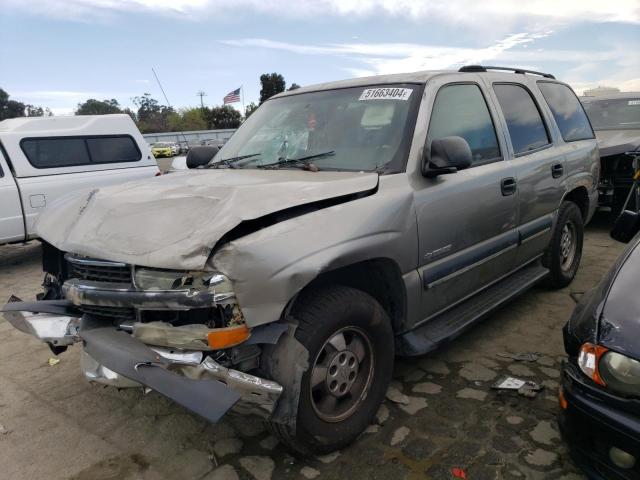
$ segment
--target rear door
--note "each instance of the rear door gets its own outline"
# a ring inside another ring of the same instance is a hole
[[[534,96],[535,88],[530,88],[526,83],[512,82],[494,82],[491,87],[500,111],[501,120],[505,125],[509,140],[507,154],[516,167],[516,176],[518,191],[520,244],[515,265],[524,264],[542,253],[550,241],[554,216],[563,196],[563,180],[566,176],[564,152],[554,145],[549,123],[540,104],[541,99]]]
[[[423,283],[422,307],[424,319],[432,317],[497,280],[511,270],[517,247],[517,191],[508,186],[515,176],[513,165],[503,159],[504,139],[496,125],[491,105],[480,82],[448,83],[441,77],[430,83],[430,91],[437,92],[433,101],[425,148],[435,139],[450,136],[461,136],[470,144],[474,160],[471,167],[454,173],[432,178],[421,177],[416,180],[414,197],[417,213],[419,240],[419,270]]]
[[[0,244],[22,240],[25,238],[24,227],[24,220],[17,186],[1,149],[0,150]]]

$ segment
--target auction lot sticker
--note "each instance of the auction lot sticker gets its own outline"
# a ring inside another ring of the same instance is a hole
[[[412,92],[412,89],[406,88],[392,88],[369,88],[364,90],[359,98],[360,101],[367,100],[408,100]]]

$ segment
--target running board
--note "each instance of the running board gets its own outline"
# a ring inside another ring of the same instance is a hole
[[[422,355],[455,338],[476,322],[484,318],[508,302],[524,292],[547,275],[550,271],[538,262],[533,263],[520,269],[467,300],[412,330],[400,335],[396,340],[397,355],[408,356]]]

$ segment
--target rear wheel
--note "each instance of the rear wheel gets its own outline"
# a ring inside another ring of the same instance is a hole
[[[558,217],[551,241],[543,257],[543,265],[550,269],[550,275],[546,278],[546,283],[549,287],[558,289],[569,285],[575,276],[579,267],[582,253],[584,230],[582,215],[578,207],[574,202],[563,202],[559,210]]]
[[[294,339],[285,335],[277,349],[265,352],[264,362],[273,378],[283,383],[284,391],[281,401],[288,405],[297,405],[294,421],[270,424],[272,430],[291,451],[300,455],[324,454],[343,447],[354,441],[371,422],[384,398],[393,371],[394,341],[390,320],[378,302],[366,293],[347,287],[326,287],[301,294],[292,312],[293,321],[297,324]],[[276,371],[283,361],[277,352],[289,352],[301,346],[308,354],[306,366],[297,379],[290,375],[283,378],[281,372]]]

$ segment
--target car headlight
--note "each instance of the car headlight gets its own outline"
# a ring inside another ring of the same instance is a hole
[[[174,270],[168,270],[145,268],[136,268],[134,274],[135,285],[138,289],[145,290],[155,290],[159,291],[192,289],[202,291],[208,290],[217,295],[233,296],[233,291],[231,281],[224,275],[217,272],[193,272]]]
[[[607,387],[614,391],[626,396],[640,396],[640,362],[613,351],[610,351],[603,355],[599,363],[599,372]]]

